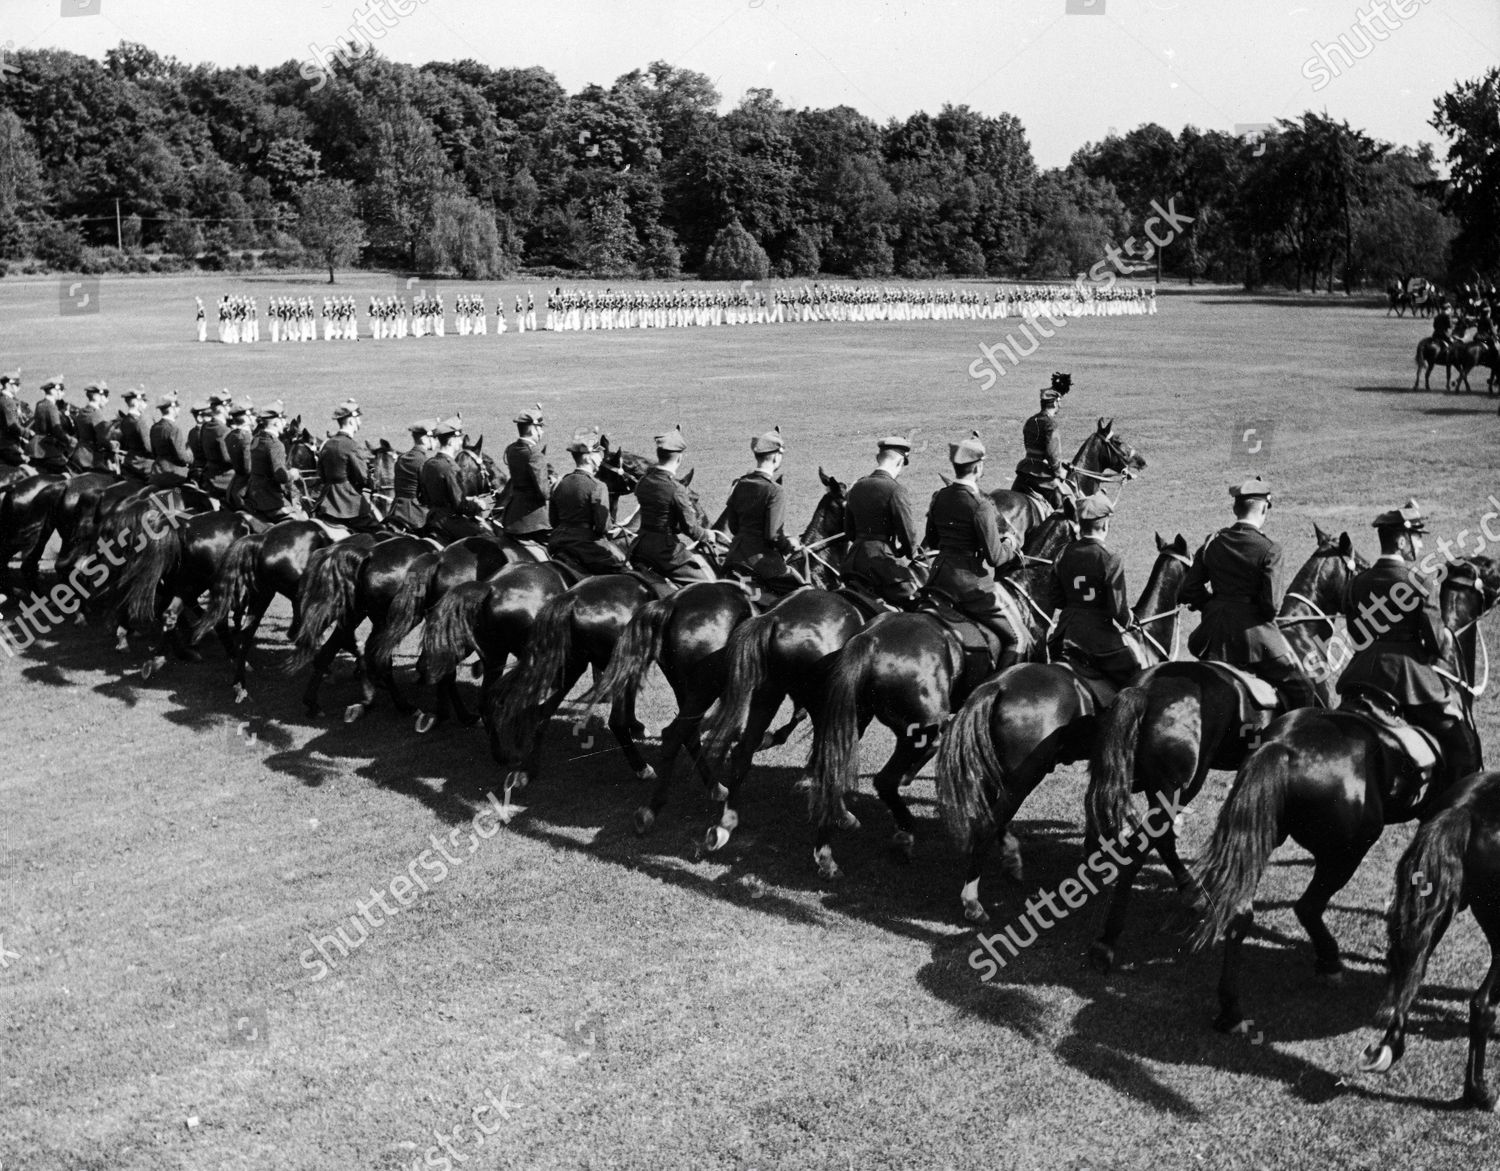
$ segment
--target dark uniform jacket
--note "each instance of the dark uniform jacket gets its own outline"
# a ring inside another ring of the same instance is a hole
[[[103,412],[96,405],[88,405],[82,409],[75,420],[78,443],[71,456],[71,465],[78,471],[105,470],[110,463],[113,453],[109,435],[110,425]]]
[[[233,473],[226,492],[230,508],[239,509],[245,507],[245,493],[248,486],[250,473],[249,450],[253,440],[253,434],[240,427],[231,428],[224,441]]]
[[[504,451],[511,495],[505,505],[503,516],[504,531],[514,536],[545,532],[549,522],[547,505],[551,490],[547,477],[545,453],[538,443],[517,437]]]
[[[584,468],[576,468],[560,479],[551,495],[549,505],[551,528],[547,544],[550,551],[572,556],[591,572],[605,572],[622,567],[626,563],[622,553],[606,539],[610,521],[609,496],[605,485]]]
[[[53,471],[62,471],[78,441],[65,424],[62,413],[52,399],[42,398],[35,406],[31,426],[34,446],[33,450],[38,466]]]
[[[636,486],[635,494],[639,510],[639,536],[631,554],[631,561],[667,576],[680,571],[692,563],[690,544],[708,539],[710,531],[698,523],[696,511],[688,489],[669,471],[659,466],[649,468]]]
[[[1341,696],[1363,683],[1387,692],[1404,705],[1443,704],[1449,698],[1449,688],[1432,667],[1439,657],[1443,624],[1439,604],[1439,588],[1403,559],[1382,555],[1372,567],[1359,573],[1351,584],[1346,612],[1349,641],[1358,649],[1336,685]]]
[[[963,607],[993,605],[994,569],[1003,566],[1019,555],[1020,545],[1014,532],[1000,515],[994,502],[969,485],[955,481],[934,493],[929,509],[923,545],[938,551],[929,580],[929,587],[954,599]]]
[[[205,460],[202,444],[202,424],[196,423],[187,430],[186,439],[187,446],[192,456],[191,462],[195,473],[201,473]]]
[[[916,513],[910,494],[901,482],[884,469],[877,469],[850,486],[845,505],[845,534],[850,544],[841,569],[845,577],[855,584],[862,584],[893,602],[914,596],[918,583],[909,563],[920,542]]]
[[[1133,618],[1127,599],[1123,559],[1098,539],[1082,538],[1069,544],[1055,562],[1052,571],[1055,593],[1060,605],[1059,615],[1049,640],[1049,647],[1062,654],[1075,650],[1105,666],[1107,659],[1130,653],[1120,632],[1131,624]]]
[[[456,464],[451,457],[442,452],[435,452],[424,462],[420,474],[421,501],[429,511],[429,520],[437,524],[453,515],[476,517],[484,511],[476,500],[464,495]]]
[[[427,510],[420,502],[421,471],[431,453],[419,443],[398,457],[394,470],[394,499],[389,519],[413,530],[419,529],[427,522]]]
[[[762,561],[784,567],[784,556],[793,550],[792,542],[784,533],[785,504],[782,486],[769,476],[757,470],[742,476],[734,482],[725,510],[726,525],[734,537],[726,555],[726,566],[741,565],[753,568]]]
[[[1043,410],[1028,418],[1023,425],[1023,441],[1026,454],[1016,469],[1017,477],[1023,477],[1040,489],[1057,490],[1061,468],[1061,450],[1055,417]]]
[[[227,442],[230,430],[227,424],[219,420],[211,419],[199,427],[198,435],[205,484],[222,493],[227,490],[235,472]]]
[[[249,473],[244,495],[246,505],[255,513],[270,516],[285,512],[292,498],[291,486],[293,479],[286,458],[286,450],[280,439],[264,431],[255,434],[248,449],[247,458]]]
[[[158,419],[150,428],[149,436],[152,454],[154,458],[153,476],[179,482],[186,480],[194,458],[181,429],[175,421],[164,417]]]
[[[335,520],[356,520],[367,514],[370,505],[361,492],[370,486],[366,453],[352,436],[342,431],[331,436],[318,452],[317,465],[322,482],[322,491],[317,512],[319,516]]]
[[[1292,661],[1292,652],[1275,621],[1281,589],[1282,555],[1281,547],[1249,523],[1239,522],[1211,536],[1197,552],[1184,582],[1182,598],[1187,605],[1202,612],[1203,620],[1188,639],[1189,650],[1198,658],[1248,666],[1265,660]]]
[[[119,416],[119,441],[122,453],[122,468],[127,474],[140,479],[148,479],[152,470],[152,444],[150,426],[144,417],[122,412]]]
[[[31,431],[23,421],[20,403],[10,395],[0,395],[0,462],[19,466],[27,461],[31,436]]]

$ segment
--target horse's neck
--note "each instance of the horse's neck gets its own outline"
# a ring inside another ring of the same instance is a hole
[[[1072,462],[1075,469],[1099,472],[1103,470],[1103,462],[1098,453],[1104,446],[1096,432],[1090,435],[1079,448]]]
[[[1154,566],[1149,579],[1133,609],[1132,613],[1137,620],[1171,610],[1176,611],[1185,573],[1170,574],[1169,570],[1175,562],[1175,558],[1162,555]]]

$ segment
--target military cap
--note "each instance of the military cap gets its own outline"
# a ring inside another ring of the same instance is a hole
[[[122,392],[122,401],[131,401],[145,397],[143,389],[132,387]]]
[[[14,370],[0,373],[0,387],[10,385],[19,386],[21,377],[21,370],[18,368]]]
[[[770,431],[753,438],[751,442],[752,453],[756,455],[762,455],[785,451],[785,447],[778,425]]]
[[[332,416],[335,421],[342,421],[352,417],[359,417],[362,413],[359,406],[354,399],[345,399],[335,409]]]
[[[658,451],[671,453],[682,452],[687,448],[680,428],[680,424],[676,424],[672,430],[664,434],[655,437],[654,442]]]
[[[432,429],[431,434],[440,439],[457,434],[463,434],[464,430],[461,417],[453,416],[438,423]]]
[[[1235,500],[1260,498],[1269,499],[1271,492],[1269,484],[1257,475],[1236,486],[1230,486],[1229,493]]]
[[[1060,401],[1061,393],[1055,389],[1049,387],[1041,389],[1039,393],[1040,402],[1042,406],[1056,405]]]
[[[1406,532],[1420,534],[1426,531],[1425,520],[1416,501],[1410,498],[1406,504],[1397,509],[1389,510],[1378,515],[1371,526],[1378,529],[1396,528]]]
[[[45,381],[41,385],[40,390],[44,392],[55,389],[60,390],[65,390],[65,381],[63,376],[59,375]]]
[[[279,399],[256,411],[257,419],[266,420],[278,418],[285,418],[285,409],[283,400]]]
[[[212,408],[208,399],[201,399],[193,402],[189,408],[191,413],[196,414],[201,414],[208,413]]]
[[[408,430],[415,436],[419,437],[433,433],[439,425],[439,420],[431,418],[425,418],[416,421],[409,425]]]
[[[234,418],[241,417],[248,414],[254,410],[253,402],[247,398],[240,399],[231,401],[228,405],[229,409],[228,413],[230,418]]]
[[[179,398],[175,392],[167,392],[158,397],[156,404],[157,410],[165,410],[171,407],[180,405]]]
[[[906,437],[892,435],[877,440],[877,450],[880,451],[889,449],[909,453],[911,449],[911,443]]]
[[[583,454],[601,451],[599,432],[581,432],[575,434],[572,440],[567,446],[566,450],[572,454]]]
[[[1079,503],[1077,509],[1077,520],[1082,521],[1092,521],[1108,518],[1114,514],[1114,505],[1107,495],[1101,492],[1083,498]]]
[[[512,421],[519,425],[523,424],[544,425],[544,419],[541,404],[537,403],[533,410],[521,411]]]
[[[206,398],[210,408],[217,405],[228,405],[232,402],[232,398],[226,388],[220,392],[210,392]]]
[[[100,394],[108,396],[110,391],[105,381],[98,381],[89,383],[84,389],[85,395]]]
[[[957,464],[966,464],[976,462],[986,457],[986,449],[977,431],[972,431],[970,436],[959,442],[949,444],[950,462]]]

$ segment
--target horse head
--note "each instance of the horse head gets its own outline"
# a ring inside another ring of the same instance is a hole
[[[1287,592],[1287,599],[1299,595],[1323,613],[1332,616],[1344,611],[1350,586],[1356,573],[1369,567],[1369,562],[1354,548],[1347,530],[1335,537],[1314,523],[1316,549],[1294,576]],[[1332,638],[1333,622],[1330,616],[1323,637]]]
[[[1090,472],[1116,473],[1130,478],[1146,468],[1147,462],[1137,449],[1115,431],[1115,419],[1100,417],[1097,421],[1096,429],[1080,448],[1073,462],[1075,468]],[[1080,485],[1088,495],[1088,488],[1098,485]]]
[[[482,451],[482,437],[472,445],[465,439],[454,460],[465,495],[480,495],[494,493],[498,486],[498,469],[493,459]]]
[[[638,454],[629,452],[622,448],[612,448],[606,435],[601,435],[600,444],[605,454],[599,469],[599,478],[606,484],[612,503],[624,496],[633,494],[642,478],[652,465],[651,461]]]
[[[825,490],[800,538],[803,544],[812,544],[829,538],[843,536],[848,485],[825,472],[820,465],[817,473]]]

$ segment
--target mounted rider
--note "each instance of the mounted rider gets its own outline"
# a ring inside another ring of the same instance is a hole
[[[427,509],[419,502],[421,471],[437,444],[432,434],[440,422],[435,419],[421,419],[411,424],[408,429],[413,439],[413,445],[397,459],[394,470],[394,495],[388,521],[413,533],[425,526],[427,519]]]
[[[227,492],[235,472],[228,446],[229,433],[228,410],[232,404],[227,391],[211,395],[207,398],[208,412],[199,428],[198,443],[202,458],[202,483],[205,490],[221,501],[227,500]]]
[[[551,528],[547,541],[549,554],[571,561],[590,574],[619,573],[627,568],[626,556],[607,538],[612,522],[608,489],[596,475],[604,455],[598,432],[576,434],[566,449],[574,458],[574,469],[562,477],[550,494],[549,513]]]
[[[523,411],[513,418],[518,430],[518,438],[505,448],[504,457],[509,477],[509,496],[505,503],[502,522],[505,533],[517,539],[546,543],[549,524],[548,500],[553,486],[547,472],[543,410],[539,403],[534,411]]]
[[[1144,665],[1137,649],[1128,641],[1125,633],[1134,626],[1134,617],[1129,607],[1123,559],[1106,545],[1109,522],[1115,508],[1107,496],[1102,493],[1082,498],[1078,506],[1079,537],[1064,549],[1052,566],[1054,594],[1060,601],[1060,612],[1047,644],[1052,660],[1067,662],[1085,674],[1096,673],[1122,689]]]
[[[0,463],[18,467],[26,464],[31,440],[31,430],[27,424],[17,395],[20,384],[21,371],[0,373]]]
[[[1060,401],[1071,390],[1071,375],[1063,373],[1053,373],[1050,387],[1040,390],[1040,410],[1023,423],[1023,442],[1026,455],[1017,466],[1012,490],[1045,500],[1055,510],[1061,508],[1067,490],[1062,478],[1063,472],[1060,438],[1056,422]]]
[[[486,532],[485,526],[480,518],[493,507],[494,497],[490,494],[465,495],[455,460],[456,455],[463,449],[464,433],[461,418],[453,417],[439,423],[433,432],[438,447],[423,465],[420,474],[421,502],[428,509],[427,528],[447,544]]]
[[[975,431],[969,438],[948,446],[954,479],[931,497],[922,545],[937,552],[926,590],[949,601],[965,616],[997,635],[1002,649],[993,669],[999,670],[1018,661],[1019,636],[996,597],[994,571],[1020,558],[1021,544],[1015,532],[1000,515],[993,501],[979,490],[978,482],[983,473],[986,448]]]
[[[1436,669],[1453,637],[1443,623],[1439,600],[1440,586],[1417,568],[1426,523],[1415,500],[1409,500],[1405,506],[1379,514],[1374,521],[1382,552],[1371,567],[1358,574],[1351,583],[1346,613],[1351,640],[1364,645],[1354,655],[1337,683],[1337,692],[1346,699],[1362,693],[1393,703],[1409,723],[1430,733],[1441,751],[1441,776],[1449,784],[1482,767],[1482,749],[1458,696]]]
[[[751,449],[756,461],[756,469],[734,481],[725,509],[725,523],[733,538],[725,557],[725,571],[749,578],[757,586],[777,595],[789,593],[807,584],[803,578],[787,565],[785,557],[797,551],[800,545],[784,533],[785,504],[783,488],[778,481],[778,473],[784,459],[784,442],[778,427],[751,440]]]
[[[636,486],[635,495],[639,510],[639,535],[630,555],[631,564],[638,568],[656,572],[679,586],[715,579],[710,569],[692,556],[692,545],[704,542],[727,542],[723,534],[699,524],[695,507],[686,485],[678,476],[686,445],[679,426],[655,438],[657,463],[646,471]]]
[[[1440,345],[1446,353],[1454,339],[1452,335],[1453,321],[1451,313],[1452,305],[1448,298],[1444,297],[1439,311],[1434,315],[1431,339]]]
[[[227,421],[229,428],[225,441],[232,472],[226,491],[226,499],[229,508],[235,510],[246,509],[245,493],[248,486],[250,473],[249,450],[253,440],[253,403],[246,398],[231,403],[228,410]]]
[[[189,474],[194,462],[184,434],[177,421],[181,406],[175,392],[159,396],[157,403],[159,418],[150,427],[149,440],[153,463],[149,483],[154,488],[179,487],[189,482]]]
[[[261,522],[273,525],[293,516],[294,485],[301,480],[300,472],[288,465],[285,448],[280,438],[287,424],[283,401],[277,400],[257,412],[257,428],[246,452],[248,475],[244,493],[245,510]]]
[[[1184,603],[1204,616],[1188,640],[1189,649],[1199,660],[1223,662],[1242,669],[1273,685],[1286,710],[1317,705],[1315,687],[1302,669],[1276,621],[1282,587],[1282,549],[1262,532],[1271,507],[1271,487],[1258,476],[1230,489],[1236,523],[1211,535],[1197,552],[1185,579],[1181,595]]]
[[[380,521],[368,497],[371,485],[367,454],[354,439],[362,422],[362,413],[357,401],[346,399],[334,410],[333,417],[338,429],[318,450],[317,465],[322,486],[314,518],[357,531],[370,532],[380,528]]]
[[[118,440],[122,455],[121,470],[124,476],[145,482],[151,475],[153,463],[149,426],[144,417],[144,393],[132,387],[121,394],[122,406],[116,421]]]
[[[876,469],[850,486],[845,503],[845,534],[850,546],[840,569],[848,585],[876,596],[899,609],[910,608],[921,586],[911,562],[920,544],[916,511],[909,491],[898,480],[910,460],[911,441],[901,436],[890,436],[877,441]]]
[[[60,375],[42,384],[41,389],[43,397],[36,403],[31,423],[33,439],[33,463],[40,472],[63,474],[67,471],[69,458],[79,442],[67,425],[60,405],[65,395],[65,383]]]
[[[74,421],[78,442],[71,455],[69,465],[75,472],[110,471],[115,458],[116,450],[110,439],[110,422],[105,413],[110,393],[106,383],[98,380],[85,387],[85,405]]]

